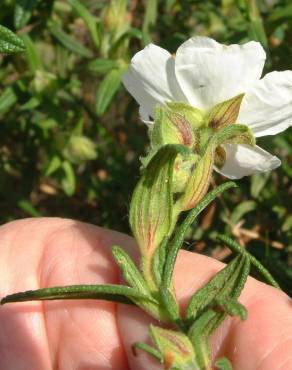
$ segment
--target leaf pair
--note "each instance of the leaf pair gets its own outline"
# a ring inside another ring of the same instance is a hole
[[[227,314],[232,315],[238,315],[241,319],[245,320],[247,316],[246,308],[237,301],[238,298],[243,288],[249,273],[250,267],[249,259],[243,255],[239,255],[222,270],[215,275],[209,282],[195,293],[190,300],[186,312],[186,323],[189,328],[188,335],[193,344],[200,368],[205,369],[210,368],[211,360],[211,352],[209,344],[209,337],[225,318]]]

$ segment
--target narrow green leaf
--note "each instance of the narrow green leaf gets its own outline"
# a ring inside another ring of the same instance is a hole
[[[269,15],[268,20],[271,21],[276,21],[281,20],[284,18],[291,18],[292,16],[292,4],[291,4],[284,6],[280,6],[274,9],[273,10]]]
[[[41,98],[34,96],[33,95],[30,99],[20,106],[20,110],[23,111],[31,111],[36,109],[41,103]]]
[[[248,276],[250,269],[250,263],[248,258],[243,258],[243,262],[238,264],[237,268],[229,281],[221,292],[214,301],[214,305],[216,309],[214,317],[211,317],[204,329],[205,335],[207,339],[223,321],[226,317],[228,313],[221,305],[223,312],[218,311],[217,300],[228,301],[226,300],[236,301],[240,294],[244,286]],[[201,316],[208,315],[208,311],[214,310],[211,308],[204,312]],[[247,312],[243,313],[241,310],[239,313],[244,319]],[[233,310],[233,314],[235,313]]]
[[[264,47],[266,50],[268,47],[268,41],[266,33],[264,27],[263,20],[261,16],[260,11],[258,8],[257,0],[248,0],[250,1],[245,1],[245,3],[249,18],[250,22],[249,27],[249,38],[260,42]]]
[[[269,172],[264,172],[255,174],[251,176],[251,183],[250,192],[253,198],[258,199],[259,196],[262,190],[265,186],[272,172],[268,171]]]
[[[216,366],[218,370],[232,370],[233,368],[232,369],[232,364],[230,362],[227,358],[224,357],[219,359],[215,362],[215,366]]]
[[[26,49],[26,55],[28,64],[32,73],[35,74],[37,70],[42,70],[43,68],[42,62],[39,55],[34,42],[32,40],[28,34],[24,35],[23,34],[23,39]]]
[[[100,74],[105,74],[109,72],[113,69],[118,69],[120,65],[119,61],[118,60],[114,60],[106,59],[99,58],[92,61],[88,64],[89,71]]]
[[[144,42],[145,45],[151,42],[150,31],[151,31],[151,27],[154,26],[157,18],[158,1],[156,0],[149,0],[144,4],[146,5],[145,14],[145,15],[142,28],[143,32]]]
[[[201,315],[197,320],[196,319],[188,332],[188,336],[190,339],[195,351],[196,357],[197,362],[199,366],[199,369],[211,369],[211,351],[210,346],[208,342],[208,334],[206,328],[208,327],[209,323],[213,321],[219,315],[213,310],[208,310]]]
[[[55,23],[51,23],[50,28],[50,30],[53,36],[66,48],[76,54],[78,54],[86,58],[91,58],[92,56],[92,52],[87,48],[83,45],[77,41],[65,32]]]
[[[245,307],[241,303],[234,299],[230,299],[230,300],[224,297],[222,298],[216,298],[216,304],[224,310],[225,312],[231,316],[239,316],[241,320],[246,320],[247,318],[247,311]]]
[[[69,161],[65,161],[62,163],[63,175],[63,176],[61,180],[61,185],[66,195],[71,196],[74,194],[76,186],[76,181],[75,174],[74,170],[72,166]]]
[[[239,222],[244,215],[250,212],[255,210],[257,208],[257,204],[256,202],[251,200],[246,200],[248,201],[244,201],[239,204],[234,208],[230,217],[230,219],[231,223],[235,225],[235,224]]]
[[[9,109],[13,107],[13,106],[17,101],[17,96],[13,88],[14,87],[9,86],[1,93],[0,98],[0,112],[1,114],[5,113],[10,110]]]
[[[100,84],[97,90],[96,97],[96,114],[99,116],[103,115],[112,101],[120,86],[123,73],[124,73],[124,69],[113,69],[107,74]]]
[[[39,0],[16,0],[14,11],[14,25],[16,29],[19,29],[24,27],[29,21],[32,15],[33,11],[37,6],[39,2]]]
[[[166,289],[171,285],[172,278],[174,266],[177,256],[178,252],[181,247],[184,240],[186,234],[189,228],[195,220],[198,215],[218,196],[223,192],[233,187],[238,186],[232,181],[222,184],[208,193],[198,205],[192,210],[188,214],[185,219],[179,227],[170,245],[164,269],[162,286]]]
[[[112,250],[113,255],[115,260],[121,269],[123,276],[128,283],[132,287],[137,291],[141,293],[145,297],[147,297],[147,300],[139,298],[132,298],[133,302],[153,317],[161,321],[166,322],[170,321],[168,317],[156,298],[152,295],[147,283],[138,269],[135,264],[127,253],[120,247],[114,246]]]
[[[145,343],[141,342],[136,342],[133,347],[134,351],[134,355],[136,355],[136,349],[139,349],[147,353],[153,357],[161,363],[163,362],[163,358],[159,351],[153,347]]]
[[[192,320],[204,310],[208,306],[213,302],[217,295],[224,290],[226,286],[235,275],[235,271],[243,257],[239,256],[229,263],[225,268],[220,271],[205,285],[201,288],[193,295],[189,301],[188,306],[186,312],[186,320]]]
[[[183,326],[182,321],[180,315],[178,302],[177,301],[173,290],[172,287],[170,288],[164,289],[160,289],[160,295],[162,299],[164,306],[169,318],[172,323],[175,323],[178,328],[182,329]]]
[[[166,236],[162,241],[157,249],[154,254],[153,263],[153,274],[158,287],[159,285],[160,287],[162,278],[163,272],[166,256],[167,246],[169,240]]]
[[[17,202],[18,207],[28,214],[29,215],[33,217],[40,217],[42,216],[41,212],[38,211],[31,203],[31,202],[25,199],[22,199]]]
[[[37,300],[48,300],[71,299],[98,299],[111,301],[128,304],[133,304],[132,298],[140,298],[147,299],[147,297],[134,289],[126,286],[111,284],[107,285],[77,285],[57,287],[47,288],[17,293],[9,295],[1,300],[1,304]]]
[[[54,155],[50,160],[45,170],[44,176],[50,176],[54,173],[62,166],[62,162],[61,159],[58,155]]]
[[[119,267],[121,268],[124,279],[129,283],[131,287],[135,288],[138,291],[142,293],[146,296],[153,300],[153,299],[149,290],[146,282],[136,265],[128,254],[121,248],[117,246],[112,246],[112,253],[115,260]]]
[[[249,259],[242,255],[238,255],[235,259],[228,264],[224,269],[220,271],[204,286],[193,295],[189,301],[186,313],[186,323],[188,324],[194,323],[191,328],[197,328],[196,322],[202,322],[203,326],[196,330],[192,335],[200,335],[199,330],[203,330],[205,336],[208,338],[224,319],[229,312],[233,314],[239,314],[244,320],[246,317],[246,312],[237,301],[247,279],[250,269],[250,264]],[[223,312],[217,311],[220,306]],[[229,300],[229,304],[225,303]],[[216,311],[212,309],[216,307]],[[210,314],[214,311],[215,314]],[[206,319],[210,316],[210,319]]]
[[[90,32],[92,39],[93,40],[96,47],[100,46],[101,39],[101,35],[99,34],[99,30],[97,26],[97,21],[94,16],[92,16],[90,12],[88,10],[80,1],[76,0],[69,0],[69,3],[80,17],[81,17],[87,26]]]
[[[13,53],[21,52],[25,50],[25,46],[23,42],[20,38],[7,28],[1,25],[0,26],[0,53],[10,54]]]
[[[122,49],[125,44],[130,40],[133,38],[140,40],[143,38],[143,34],[142,33],[139,29],[133,27],[121,34],[111,47],[110,51],[111,55],[114,55],[119,53],[119,49],[121,48]]]
[[[247,256],[252,264],[263,278],[268,283],[276,288],[280,289],[279,285],[272,276],[266,268],[252,255],[243,248],[240,245],[230,238],[224,235],[219,235],[216,237],[233,251],[236,253],[239,253]]]

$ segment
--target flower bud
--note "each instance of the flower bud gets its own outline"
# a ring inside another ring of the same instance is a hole
[[[55,91],[55,90],[57,86],[57,79],[55,75],[49,72],[43,71],[45,70],[37,70],[35,74],[35,76],[32,83],[35,91],[40,94],[44,93],[49,94]]]
[[[97,156],[96,147],[93,141],[86,137],[81,135],[75,135],[71,136],[64,150],[63,151],[64,156],[69,160],[74,163],[80,163],[85,161],[92,160],[96,159]]]
[[[197,364],[194,350],[191,342],[185,334],[171,330],[165,329],[152,325],[151,324],[150,331],[150,335],[152,339],[158,348],[162,356],[164,368],[166,370],[170,370],[174,368],[185,370],[198,370],[199,368]]]

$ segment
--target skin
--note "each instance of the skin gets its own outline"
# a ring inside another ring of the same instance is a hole
[[[130,346],[137,341],[148,341],[148,325],[152,320],[138,308],[103,301],[85,300],[79,301],[23,302],[10,304],[0,307],[0,357],[1,369],[10,370],[130,370],[157,370],[163,368],[140,351],[134,356]],[[114,243],[124,247],[132,254],[136,249],[133,239],[122,234],[75,221],[53,218],[17,220],[0,227],[0,269],[1,273],[0,290],[1,297],[14,292],[58,285],[106,283],[118,283],[120,278],[118,270],[111,257],[110,248]],[[250,278],[241,296],[241,302],[247,306],[249,318],[243,323],[237,318],[227,319],[211,339],[215,356],[228,356],[236,370],[292,370],[292,309],[291,300],[282,292]],[[181,251],[176,265],[175,274],[175,285],[179,301],[183,310],[190,295],[203,284],[224,265],[208,257]]]

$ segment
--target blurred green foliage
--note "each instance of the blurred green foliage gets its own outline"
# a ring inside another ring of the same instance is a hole
[[[132,56],[151,40],[172,52],[191,35],[207,35],[226,43],[240,43],[253,39],[261,42],[268,54],[266,71],[292,69],[292,6],[290,0],[228,0],[215,1],[183,0],[54,0],[1,0],[0,24],[16,32],[22,39],[26,47],[26,52],[13,55],[0,55],[0,222],[28,216],[58,216],[75,218],[128,232],[127,212],[130,195],[138,178],[139,156],[144,154],[147,143],[147,129],[139,122],[137,105],[121,85],[121,78]],[[284,165],[272,173],[256,175],[239,181],[239,189],[222,198],[206,211],[200,223],[189,233],[195,249],[219,257],[222,251],[215,242],[216,232],[226,231],[236,236],[242,243],[251,246],[257,255],[268,264],[285,285],[291,278],[292,248],[291,183],[292,172],[291,159],[292,129],[280,135],[259,140],[261,146],[279,156]],[[218,175],[214,181],[218,183],[224,180]]]

